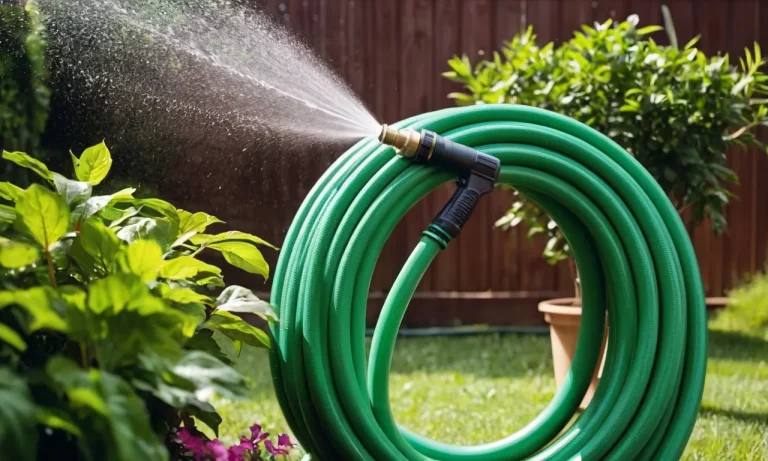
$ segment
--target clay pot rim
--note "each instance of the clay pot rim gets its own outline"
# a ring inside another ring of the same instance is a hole
[[[581,316],[582,307],[578,306],[574,306],[573,304],[580,300],[574,297],[568,298],[559,298],[542,301],[538,305],[538,309],[540,312],[552,314],[577,316]]]

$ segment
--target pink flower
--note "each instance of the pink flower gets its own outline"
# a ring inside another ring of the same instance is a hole
[[[251,441],[256,445],[257,445],[264,440],[269,437],[270,434],[267,432],[262,432],[262,428],[259,424],[255,424],[250,427],[251,435]]]
[[[253,451],[256,447],[252,441],[242,435],[240,444],[230,447],[228,455],[229,455],[228,461],[244,461],[244,457],[245,453]]]
[[[223,444],[222,442],[217,439],[206,443],[206,448],[213,461],[228,461],[228,457],[229,457],[227,448]]]
[[[207,455],[206,444],[207,438],[202,434],[196,435],[186,428],[183,428],[178,431],[177,435],[182,445],[194,455],[196,459],[203,459],[203,457]]]
[[[289,454],[290,449],[294,447],[290,440],[289,436],[286,434],[281,434],[278,438],[278,445],[276,448],[270,440],[265,441],[264,445],[266,449],[270,454],[275,455],[285,455]]]

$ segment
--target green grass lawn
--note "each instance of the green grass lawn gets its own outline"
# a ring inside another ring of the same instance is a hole
[[[398,342],[391,379],[392,405],[398,422],[433,439],[458,444],[474,444],[492,441],[520,429],[545,407],[555,392],[549,337],[532,335],[487,335],[463,337],[403,338]],[[768,341],[711,325],[707,382],[702,410],[684,457],[689,460],[713,460],[717,459],[768,460]],[[238,369],[255,382],[252,400],[244,402],[220,401],[217,406],[225,420],[221,430],[222,439],[231,442],[251,424],[258,421],[274,432],[288,431],[271,387],[267,353],[260,350],[244,351]]]

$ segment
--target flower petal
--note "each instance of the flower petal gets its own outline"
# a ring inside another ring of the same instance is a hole
[[[266,440],[264,444],[265,447],[268,452],[273,455],[287,455],[288,453],[289,452],[285,449],[280,447],[275,447],[271,441],[270,440]]]
[[[222,442],[217,439],[206,443],[206,448],[209,454],[213,456],[213,461],[228,461],[229,454],[227,449]]]

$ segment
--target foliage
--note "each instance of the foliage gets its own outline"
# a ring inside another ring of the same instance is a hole
[[[764,271],[749,278],[740,286],[729,293],[729,304],[718,316],[717,320],[733,329],[734,328],[768,339],[768,271]]]
[[[691,209],[689,226],[695,226],[709,218],[716,233],[726,229],[724,210],[732,195],[726,188],[739,180],[726,165],[726,151],[730,146],[750,144],[766,147],[752,135],[758,125],[768,125],[768,109],[765,105],[768,76],[759,70],[765,62],[756,43],[752,52],[747,48],[738,68],[733,67],[728,55],[707,56],[695,47],[698,37],[681,48],[658,45],[648,34],[661,30],[659,26],[636,28],[639,19],[634,15],[623,22],[586,25],[569,40],[556,47],[552,42],[538,47],[532,27],[516,36],[489,60],[472,66],[467,56],[455,57],[448,62],[452,70],[443,75],[464,85],[467,92],[448,95],[461,104],[519,103],[540,107],[572,117],[596,129],[624,147],[644,165],[673,200],[679,211]],[[496,225],[505,228],[526,224],[530,235],[542,233],[550,238],[543,256],[552,263],[567,258],[569,248],[556,224],[524,195],[517,193],[512,207]]]
[[[268,335],[232,313],[249,312],[274,322],[272,307],[241,286],[225,287],[221,269],[198,258],[201,252],[237,252],[237,258],[227,258],[232,265],[267,278],[270,271],[258,246],[272,246],[257,237],[240,232],[204,233],[210,225],[221,225],[221,220],[202,212],[192,213],[155,198],[135,198],[133,187],[106,195],[94,195],[94,189],[108,174],[112,160],[108,147],[101,143],[72,158],[76,180],[67,178],[22,152],[3,152],[3,158],[37,175],[41,182],[22,189],[10,183],[0,183],[0,197],[9,204],[0,206],[0,405],[0,451],[4,459],[27,460],[42,458],[100,460],[164,460],[180,446],[174,442],[181,423],[194,428],[193,416],[217,432],[221,418],[209,401],[214,394],[239,399],[246,395],[246,380],[231,367],[234,357],[224,351],[240,351],[243,344],[268,348]]]
[[[49,109],[50,91],[47,85],[48,73],[45,52],[46,45],[42,35],[42,28],[36,5],[31,1],[24,6],[10,4],[0,5],[0,147],[22,150],[39,155],[40,138],[46,126]]]

